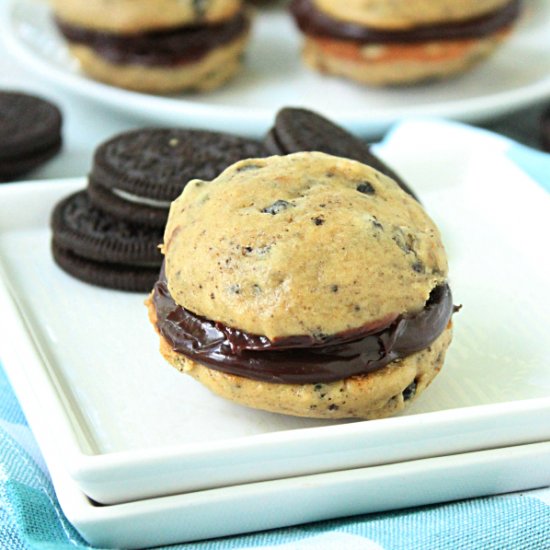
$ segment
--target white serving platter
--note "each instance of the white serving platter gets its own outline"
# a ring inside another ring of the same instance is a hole
[[[97,506],[86,497],[65,473],[51,471],[60,505],[69,520],[89,544],[103,548],[140,548],[172,544],[259,531],[336,518],[391,510],[542,487],[550,483],[550,443],[538,443],[358,469],[243,485],[108,506]]]
[[[0,34],[9,50],[27,67],[53,85],[103,105],[155,123],[215,129],[255,136],[263,135],[272,124],[276,111],[284,106],[304,106],[322,113],[360,135],[379,136],[394,122],[404,117],[417,116],[438,116],[473,122],[502,114],[550,96],[550,0],[532,0],[524,3],[524,12],[513,35],[493,56],[466,74],[451,80],[404,88],[379,89],[365,87],[317,74],[305,68],[300,60],[301,37],[289,15],[284,11],[284,2],[259,9],[254,22],[253,32],[244,72],[226,87],[213,93],[162,97],[122,90],[96,82],[84,76],[55,29],[47,3],[40,0],[5,0],[5,9],[0,15]]]
[[[85,495],[64,468],[59,455],[64,451],[58,447],[53,437],[41,438],[41,450],[48,460],[48,466],[59,503],[66,517],[88,543],[100,548],[144,548],[248,533],[322,520],[504,493],[547,486],[550,482],[550,442],[538,443],[348,470],[233,486],[104,506],[94,502]],[[43,414],[40,397],[30,390],[22,358],[11,363],[11,383],[27,416],[40,435],[51,431],[50,417]]]
[[[550,367],[546,342],[550,316],[550,265],[543,259],[550,227],[548,194],[505,156],[509,142],[463,126],[421,121],[401,124],[378,151],[407,179],[441,229],[448,250],[454,299],[465,306],[455,318],[455,337],[442,373],[404,416],[371,422],[322,422],[253,411],[220,399],[167,365],[159,355],[157,337],[147,321],[142,295],[115,292],[80,283],[57,268],[50,255],[48,219],[54,204],[71,191],[85,186],[84,179],[12,184],[0,186],[0,304],[5,327],[0,333],[0,356],[9,377],[25,376],[19,396],[23,404],[31,399],[40,401],[40,426],[46,417],[48,429],[41,428],[29,414],[28,420],[42,449],[55,442],[56,456],[45,460],[67,473],[81,491],[98,502],[109,504],[261,481],[548,441],[550,437]]]
[[[44,438],[40,448],[48,460],[48,466],[59,503],[66,517],[88,543],[100,548],[145,548],[247,533],[329,519],[398,509],[549,486],[550,482],[550,442],[538,443],[430,458],[392,464],[240,485],[111,505],[99,505],[88,498],[64,469],[59,458],[60,450],[53,438]],[[30,391],[24,368],[12,368],[11,383],[27,415],[40,434],[50,431],[49,417],[43,414],[39,398]],[[269,544],[268,533],[264,544]]]

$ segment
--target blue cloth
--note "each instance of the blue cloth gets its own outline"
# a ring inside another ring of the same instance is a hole
[[[382,550],[550,550],[550,488],[535,491],[475,499],[392,512],[358,516],[197,543],[174,545],[171,549],[200,550],[243,549],[253,548],[335,550],[345,549]],[[51,481],[29,427],[0,365],[0,550],[56,550],[90,548],[66,519],[57,501]],[[550,156],[509,141],[505,153],[534,179],[550,191]]]
[[[512,144],[507,152],[507,156],[519,166],[533,179],[550,192],[550,155],[519,144]]]
[[[359,516],[209,541],[176,545],[169,548],[187,550],[211,550],[260,548],[328,550],[350,549],[373,550],[468,550],[550,550],[550,489],[532,492],[475,499],[400,511]],[[5,550],[57,550],[90,548],[66,519],[56,499],[53,487],[42,462],[34,440],[2,369],[0,370],[0,549]]]

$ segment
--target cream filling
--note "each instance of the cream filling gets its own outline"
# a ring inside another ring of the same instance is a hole
[[[171,206],[171,201],[164,201],[152,199],[135,195],[128,192],[120,189],[114,188],[111,192],[118,197],[129,202],[153,207],[158,208],[167,209]]]

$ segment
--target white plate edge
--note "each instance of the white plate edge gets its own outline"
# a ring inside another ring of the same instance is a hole
[[[539,488],[550,484],[550,473],[532,465],[547,463],[550,458],[550,442],[517,446],[499,448],[378,466],[254,483],[193,493],[154,498],[115,505],[97,507],[81,492],[73,480],[60,470],[54,468],[51,473],[59,502],[68,519],[83,536],[95,544],[117,547],[122,543],[129,548],[139,548],[147,545],[170,544],[268,529],[364,513],[384,512],[398,509]],[[376,505],[354,502],[351,512],[330,501],[330,492],[337,492],[351,484],[357,497],[377,489],[383,503]],[[279,506],[268,516],[257,514],[251,525],[250,516],[241,512],[240,506],[244,505],[253,510],[263,509],[266,502],[282,501],[292,502],[292,506]],[[207,518],[220,515],[223,510],[224,522],[212,522]],[[160,520],[172,528],[158,531]],[[397,479],[402,494],[391,489]],[[302,510],[299,516],[290,518],[291,510]],[[192,534],[186,533],[187,526],[192,526]],[[227,515],[228,505],[232,511]]]
[[[494,116],[498,116],[520,107],[526,107],[550,96],[550,75],[545,79],[516,90],[500,92],[487,96],[447,102],[433,106],[379,110],[383,114],[372,117],[365,117],[365,123],[358,122],[357,111],[345,112],[338,117],[340,123],[355,132],[366,136],[379,134],[399,119],[411,116],[441,116],[466,122],[472,122]],[[83,91],[76,92],[97,101],[106,92],[114,96],[113,104],[127,113],[132,111],[133,107],[129,107],[127,94],[131,94],[132,102],[155,101],[158,105],[165,123],[173,122],[173,105],[163,103],[162,97],[131,92],[115,88],[92,80],[78,74],[66,73],[35,58],[25,45],[19,42],[12,27],[9,23],[14,15],[14,11],[21,2],[36,2],[36,0],[7,0],[4,7],[4,15],[0,19],[0,40],[4,39],[11,51],[22,61],[28,64],[44,77],[51,81],[52,70],[69,84],[54,82],[57,87],[69,89],[74,93],[76,88],[82,89],[82,79],[87,85]],[[268,108],[247,109],[244,117],[242,110],[235,107],[226,107],[229,123],[244,135],[259,136],[271,126],[274,115]],[[178,99],[178,104],[183,106],[182,114],[186,116],[188,125],[198,127],[206,121],[216,121],[220,116],[217,105],[210,106],[191,102],[184,99]],[[549,0],[537,0],[542,5]],[[368,132],[369,124],[374,129]]]

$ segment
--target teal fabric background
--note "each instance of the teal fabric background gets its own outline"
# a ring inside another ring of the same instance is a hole
[[[173,550],[208,550],[266,548],[294,549],[307,548],[315,549],[410,550],[550,550],[550,504],[550,488],[542,492],[489,497],[387,513],[358,516],[282,529],[209,541],[171,546]],[[61,550],[90,548],[66,519],[57,501],[53,487],[38,454],[38,450],[4,373],[0,367],[0,548],[8,550]]]

